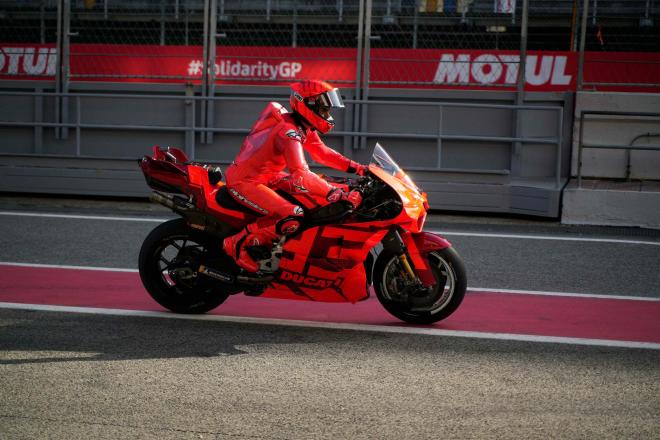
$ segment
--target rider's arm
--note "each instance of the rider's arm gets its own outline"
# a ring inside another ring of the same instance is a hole
[[[352,161],[333,149],[324,144],[315,130],[309,133],[304,144],[304,149],[309,153],[313,160],[331,168],[351,173],[355,173],[362,167],[359,163]]]
[[[285,159],[288,169],[294,181],[303,187],[309,192],[326,198],[330,193],[335,188],[310,170],[305,158],[303,148],[299,138],[288,136],[284,133],[278,133],[275,140],[276,146],[283,155]]]

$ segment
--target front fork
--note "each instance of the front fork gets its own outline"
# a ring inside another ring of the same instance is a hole
[[[398,256],[399,260],[404,268],[405,274],[407,274],[410,279],[416,282],[421,282],[421,281],[417,275],[412,268],[405,253],[402,254]]]
[[[426,232],[413,233],[405,231],[401,234],[396,230],[392,230],[385,237],[382,242],[384,247],[397,255],[401,263],[404,274],[409,281],[428,287],[432,286],[436,281],[427,258],[428,253],[435,250],[451,247],[451,243],[437,235]]]
[[[382,239],[383,248],[397,255],[403,269],[402,274],[407,280],[413,284],[420,286],[429,286],[433,284],[434,280],[428,266],[421,255],[418,255],[417,248],[409,233],[404,233],[403,238],[397,230],[392,230]],[[428,272],[432,278],[424,277]]]

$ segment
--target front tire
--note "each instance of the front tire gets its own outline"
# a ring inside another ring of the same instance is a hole
[[[175,313],[196,314],[206,313],[223,303],[231,292],[229,287],[198,273],[197,270],[202,261],[221,252],[221,244],[207,235],[189,227],[184,219],[176,219],[165,222],[154,229],[147,237],[142,245],[139,257],[139,271],[142,282],[147,291],[157,303]]]
[[[403,269],[400,264],[398,256],[391,252],[383,251],[379,257],[374,270],[374,287],[377,297],[385,309],[394,316],[406,322],[414,324],[431,324],[447,318],[459,307],[465,295],[467,284],[467,279],[465,267],[458,253],[452,248],[447,248],[430,252],[427,257],[436,282],[428,289],[412,289],[401,276]]]

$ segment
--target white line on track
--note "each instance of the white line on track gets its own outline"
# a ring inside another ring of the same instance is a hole
[[[63,265],[44,264],[30,263],[8,262],[0,261],[0,266],[4,265],[8,266],[29,267],[40,268],[67,269],[80,270],[101,271],[114,272],[131,272],[136,273],[139,271],[136,269],[122,268],[100,267],[85,266]]]
[[[621,239],[597,238],[574,237],[564,236],[532,235],[510,234],[481,233],[463,232],[455,232],[436,230],[429,230],[429,232],[435,232],[445,236],[481,237],[496,238],[521,239],[544,240],[564,241],[585,242],[613,243],[620,244],[639,244],[660,246],[660,241],[631,240]]]
[[[337,323],[327,323],[323,322],[224,316],[220,315],[182,315],[165,312],[113,309],[25,304],[0,302],[0,308],[11,309],[56,312],[66,312],[105,315],[161,318],[195,320],[283,326],[340,330],[367,331],[386,333],[409,334],[454,337],[497,340],[594,346],[660,350],[660,343],[580,338],[559,337],[501,333],[476,332],[402,326],[391,326]]]
[[[104,216],[80,215],[67,214],[49,213],[24,212],[13,211],[0,211],[0,215],[11,216],[39,217],[46,218],[58,218],[73,219],[96,220],[122,221],[143,222],[150,222],[161,223],[171,219],[167,218],[139,217]]]
[[[660,298],[653,297],[613,295],[582,293],[563,292],[541,291],[522,290],[506,289],[473,287],[468,287],[468,293],[473,292],[500,293],[521,294],[547,296],[576,297],[606,299],[624,300],[645,301],[660,301]],[[0,261],[0,266],[11,266],[40,268],[63,269],[82,270],[99,271],[116,272],[137,273],[138,269],[83,266],[42,264],[13,262]]]
[[[618,300],[652,301],[660,301],[660,298],[652,297],[635,296],[613,295],[600,294],[582,293],[563,292],[543,291],[518,290],[514,289],[478,288],[480,287],[468,287],[468,293],[473,292],[500,293],[520,294],[546,296],[571,297],[584,298],[609,299]]]
[[[620,244],[649,245],[656,246],[660,246],[660,241],[636,240],[601,238],[594,238],[562,236],[510,234],[488,233],[482,233],[434,230],[432,229],[428,232],[434,232],[446,236],[478,237],[493,238],[542,240],[561,241],[588,242]],[[44,213],[13,211],[0,211],[0,215],[11,216],[17,216],[70,219],[116,221],[145,222],[162,223],[173,218],[133,217],[109,216],[77,215],[73,214]]]

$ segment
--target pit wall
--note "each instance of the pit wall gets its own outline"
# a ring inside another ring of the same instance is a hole
[[[524,105],[543,108],[515,110],[516,92],[502,91],[375,89],[370,91],[368,108],[352,103],[353,89],[345,88],[346,109],[335,117],[338,126],[325,139],[330,146],[359,162],[368,163],[374,144],[379,141],[428,194],[432,208],[437,210],[514,213],[557,218],[559,214],[561,193],[569,174],[570,142],[573,101],[573,93],[529,92]],[[22,126],[0,126],[0,191],[144,197],[149,193],[135,159],[150,153],[153,144],[183,147],[194,160],[228,165],[234,159],[248,130],[269,99],[288,104],[288,87],[267,87],[223,86],[217,89],[212,125],[222,130],[203,142],[201,132],[193,133],[184,127],[201,127],[201,101],[186,100],[185,96],[199,96],[198,86],[141,84],[81,83],[72,84],[71,93],[104,93],[80,99],[80,111],[76,96],[68,99],[68,119],[75,123],[78,119],[84,125],[80,131],[70,127],[67,139],[56,139],[52,126],[41,128],[32,125],[35,121],[54,122],[54,97],[14,96],[2,92],[16,91],[17,82],[6,81],[6,89],[0,81],[0,112]],[[19,83],[23,91],[48,90],[48,84],[25,81]],[[118,99],[105,94],[138,94],[143,98]],[[150,94],[185,98],[168,100],[149,98]],[[167,126],[184,128],[175,130],[159,129]],[[526,138],[518,146],[513,139]],[[146,131],[136,125],[154,128]]]
[[[593,144],[614,144],[629,145],[634,138],[645,133],[658,133],[657,137],[638,139],[635,144],[648,144],[660,146],[660,116],[648,117],[597,115],[590,115],[585,121],[582,134],[584,143]],[[580,113],[584,111],[637,112],[660,113],[660,93],[651,94],[606,92],[578,92],[576,98],[572,150],[571,173],[573,177],[577,177],[578,159],[578,148],[580,137]],[[627,151],[617,150],[584,149],[582,155],[582,176],[597,178],[626,178]],[[630,154],[631,179],[641,179],[660,180],[660,151],[648,151],[632,150]]]
[[[579,92],[577,96],[573,135],[571,170],[572,177],[562,195],[561,222],[567,224],[581,224],[615,226],[627,226],[660,229],[660,149],[655,151],[630,150],[630,179],[625,179],[628,160],[626,150],[584,149],[582,153],[582,177],[580,186],[577,179],[578,161],[578,148],[580,140],[580,115],[583,111],[660,113],[660,94]],[[660,147],[660,116],[649,117],[606,115],[592,115],[585,119],[582,129],[583,142],[587,144],[605,145],[629,145],[635,140],[634,144]],[[638,137],[646,133],[657,133],[655,137]]]

